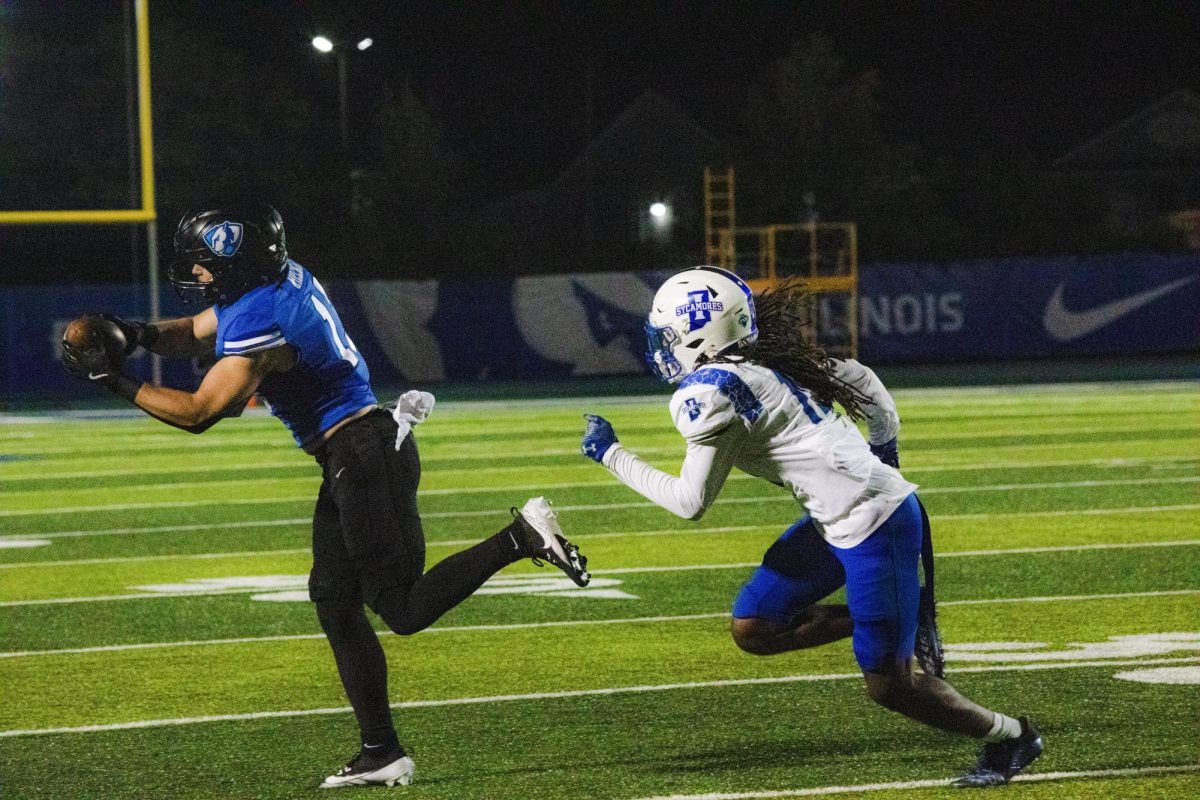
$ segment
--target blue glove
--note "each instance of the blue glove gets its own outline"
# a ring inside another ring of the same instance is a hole
[[[899,461],[897,440],[895,437],[887,442],[876,445],[874,444],[870,445],[871,452],[883,463],[894,468],[899,468]]]
[[[612,445],[619,441],[610,423],[601,417],[590,414],[584,414],[587,424],[582,438],[581,447],[582,454],[602,464],[604,455]]]

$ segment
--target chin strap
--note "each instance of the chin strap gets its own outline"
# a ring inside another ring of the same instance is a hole
[[[400,396],[390,408],[392,415],[398,426],[395,444],[395,450],[399,451],[404,440],[409,434],[413,426],[425,421],[431,413],[435,403],[435,397],[431,393],[415,390],[409,390]]]

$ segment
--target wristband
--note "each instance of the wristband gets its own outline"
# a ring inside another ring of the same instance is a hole
[[[137,344],[148,350],[154,345],[159,338],[160,334],[159,330],[151,323],[145,323],[140,325]]]
[[[113,378],[104,384],[107,389],[118,396],[123,398],[132,403],[144,383],[131,377],[123,373],[119,373]]]

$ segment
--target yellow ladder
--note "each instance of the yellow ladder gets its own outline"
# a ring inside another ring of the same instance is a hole
[[[735,264],[735,236],[736,222],[734,193],[735,189],[734,169],[731,165],[720,171],[706,166],[704,170],[704,190],[705,258],[707,264],[733,270]]]

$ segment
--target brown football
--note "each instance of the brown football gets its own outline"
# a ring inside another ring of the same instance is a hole
[[[106,349],[110,363],[118,367],[123,364],[125,357],[126,338],[118,326],[98,315],[89,314],[73,320],[64,330],[63,341],[83,350]]]

